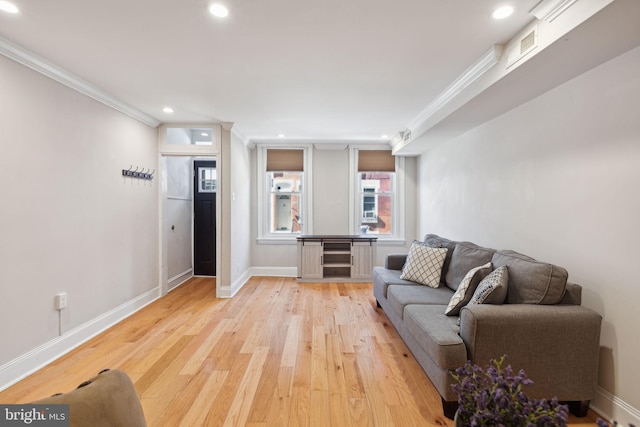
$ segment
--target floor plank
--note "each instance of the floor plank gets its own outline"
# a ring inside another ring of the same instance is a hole
[[[26,403],[59,392],[69,391],[104,368],[122,369],[130,375],[140,396],[149,426],[332,426],[359,427],[452,426],[442,413],[439,395],[374,300],[371,283],[299,283],[292,278],[253,277],[233,299],[215,299],[215,279],[195,278],[32,375],[0,393],[1,403]],[[581,420],[570,416],[570,426],[595,426],[595,416],[592,412]]]

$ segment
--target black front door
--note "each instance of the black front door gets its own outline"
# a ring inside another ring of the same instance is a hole
[[[216,276],[216,194],[217,180],[216,161],[194,161],[194,272],[195,275],[211,276]]]

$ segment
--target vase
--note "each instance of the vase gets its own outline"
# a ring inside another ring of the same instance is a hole
[[[457,410],[454,415],[454,420],[453,418],[454,423],[454,427],[463,427],[463,422],[462,424],[461,416],[460,418]]]

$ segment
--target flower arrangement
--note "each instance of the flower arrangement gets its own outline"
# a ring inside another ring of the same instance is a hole
[[[468,361],[464,367],[456,369],[452,376],[458,382],[452,386],[458,398],[457,422],[465,426],[551,427],[559,426],[566,426],[568,419],[568,406],[559,404],[556,398],[550,401],[529,399],[522,388],[533,383],[521,369],[516,375],[510,365],[503,367],[507,355],[503,355],[499,360],[491,360],[490,365],[484,370]]]

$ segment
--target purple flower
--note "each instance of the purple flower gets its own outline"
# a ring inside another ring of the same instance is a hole
[[[454,391],[458,397],[458,417],[462,420],[464,425],[479,426],[545,427],[566,426],[568,418],[568,409],[566,405],[560,405],[555,397],[552,401],[543,400],[530,400],[522,388],[533,383],[521,369],[516,375],[510,365],[503,366],[507,355],[503,355],[500,360],[491,360],[490,364],[485,370],[469,361],[463,367],[456,369],[452,375],[457,383],[452,385]]]

